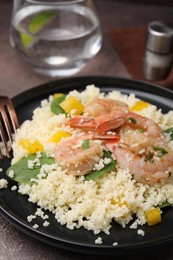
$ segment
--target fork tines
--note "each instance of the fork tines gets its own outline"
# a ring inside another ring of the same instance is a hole
[[[9,159],[10,157],[9,148],[9,144],[11,145],[13,141],[13,135],[16,131],[19,125],[18,119],[16,114],[15,109],[12,102],[9,98],[4,96],[0,96],[0,144],[1,142],[0,151],[0,158],[3,159],[3,155],[6,155]]]

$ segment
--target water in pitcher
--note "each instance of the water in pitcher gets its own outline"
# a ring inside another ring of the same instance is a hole
[[[43,6],[40,5],[36,6],[29,6],[23,7],[16,12],[12,20],[12,25],[10,37],[11,43],[24,58],[31,64],[35,71],[50,76],[68,76],[78,72],[86,63],[90,59],[100,50],[102,39],[99,26],[99,21],[92,11],[86,7],[77,5],[71,6],[66,6],[62,9],[57,6],[53,8],[48,6]]]

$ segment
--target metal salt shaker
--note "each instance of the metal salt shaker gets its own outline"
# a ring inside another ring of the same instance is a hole
[[[144,61],[144,68],[143,66],[144,72],[144,77],[149,80],[161,80],[165,79],[168,75],[170,71],[172,65],[173,57],[173,28],[167,24],[160,21],[154,21],[149,24],[148,29],[148,36]]]

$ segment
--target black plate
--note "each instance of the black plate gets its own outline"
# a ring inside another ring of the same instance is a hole
[[[32,222],[40,224],[40,228],[36,230],[32,228],[33,223],[26,222],[27,216],[35,213],[37,207],[35,204],[28,202],[27,196],[22,196],[16,191],[11,191],[10,187],[17,183],[10,180],[5,176],[5,172],[10,164],[10,160],[6,159],[0,162],[0,168],[3,168],[4,172],[1,176],[7,178],[9,183],[8,189],[0,190],[0,195],[1,213],[13,224],[18,228],[29,235],[48,244],[65,249],[80,252],[94,254],[124,254],[152,248],[167,244],[173,241],[173,209],[171,208],[164,210],[162,223],[151,227],[145,226],[140,228],[146,232],[144,237],[138,235],[136,230],[129,229],[129,226],[124,229],[119,225],[113,222],[111,231],[109,236],[103,233],[96,235],[89,231],[82,229],[71,231],[64,226],[59,225],[54,218],[53,214],[46,212],[49,216],[49,221],[52,223],[47,227],[42,227],[43,220],[39,219]],[[32,111],[39,105],[41,100],[45,98],[49,95],[55,92],[62,92],[66,93],[74,89],[81,91],[89,84],[94,84],[99,87],[101,91],[108,92],[114,90],[119,90],[125,94],[134,93],[140,98],[156,105],[165,113],[173,109],[173,92],[169,90],[144,82],[132,80],[106,77],[80,77],[61,80],[42,85],[24,92],[13,98],[17,113],[21,124],[25,119],[30,119],[32,115]],[[98,236],[102,236],[103,244],[99,245],[95,245],[95,240]],[[113,242],[118,242],[117,247],[113,246]]]

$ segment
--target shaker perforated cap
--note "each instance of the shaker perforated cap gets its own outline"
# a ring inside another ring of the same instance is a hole
[[[151,51],[154,52],[162,54],[167,54],[173,52],[173,27],[172,27],[168,24],[164,23],[160,21],[152,21],[148,26],[148,36],[146,48]]]

